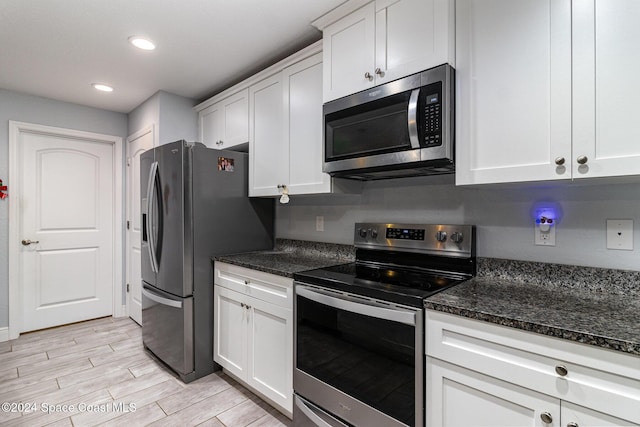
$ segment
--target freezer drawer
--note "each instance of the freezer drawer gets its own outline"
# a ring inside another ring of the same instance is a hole
[[[142,325],[143,344],[146,348],[178,374],[184,381],[186,376],[194,371],[193,314],[193,297],[179,298],[158,290],[143,282],[142,297]]]

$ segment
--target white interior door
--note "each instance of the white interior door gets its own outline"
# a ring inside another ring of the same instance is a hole
[[[141,204],[140,191],[140,155],[153,147],[154,138],[152,129],[148,129],[131,136],[127,140],[127,245],[126,249],[127,269],[127,309],[130,317],[139,324],[142,325],[141,280],[141,217],[140,208]]]
[[[92,138],[92,134],[59,129],[51,132],[36,132],[20,131],[15,138],[18,155],[15,164],[20,184],[18,191],[20,255],[19,278],[22,307],[21,332],[28,331],[110,315],[114,314],[114,287],[119,274],[116,270],[118,264],[116,256],[120,230],[115,226],[119,207],[116,170],[120,170],[117,143]]]

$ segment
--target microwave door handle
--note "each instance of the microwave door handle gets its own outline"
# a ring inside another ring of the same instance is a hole
[[[410,96],[408,107],[408,129],[410,144],[413,149],[419,149],[420,147],[419,139],[418,135],[417,116],[418,103],[420,88],[418,88],[413,90]]]
[[[296,294],[321,304],[335,308],[360,314],[365,316],[377,318],[405,324],[413,326],[416,324],[415,313],[408,311],[397,309],[386,308],[368,304],[363,301],[356,302],[349,300],[347,296],[339,298],[304,287],[298,286],[296,289]]]
[[[153,215],[152,211],[153,207],[153,197],[155,193],[155,185],[158,162],[153,162],[150,169],[147,188],[147,220],[146,224],[147,228],[148,244],[148,248],[152,271],[157,274],[158,268],[155,251],[155,244],[153,230]]]

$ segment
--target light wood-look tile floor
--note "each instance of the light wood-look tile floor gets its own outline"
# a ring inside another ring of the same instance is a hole
[[[188,384],[183,383],[159,365],[143,351],[140,327],[130,319],[109,317],[25,334],[15,340],[0,343],[0,426],[146,426],[234,426],[269,427],[292,425],[288,419],[228,376],[217,372]]]

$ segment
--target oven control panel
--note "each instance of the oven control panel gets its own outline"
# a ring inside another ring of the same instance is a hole
[[[471,225],[411,224],[376,223],[355,223],[354,246],[358,248],[382,250],[399,250],[411,252],[429,253],[438,255],[467,257],[475,255],[475,227]]]

